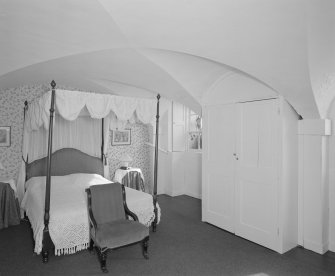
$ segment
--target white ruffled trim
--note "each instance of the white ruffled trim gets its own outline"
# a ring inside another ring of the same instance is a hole
[[[55,246],[55,255],[67,254],[71,254],[87,248],[89,244],[89,227],[87,210],[85,201],[80,201],[71,194],[71,200],[73,200],[73,210],[79,209],[78,211],[64,216],[67,209],[61,204],[64,200],[70,203],[70,200],[64,198],[63,188],[67,183],[63,177],[54,177],[53,182],[54,186],[52,202],[54,204],[58,203],[59,207],[51,209],[51,219],[49,223],[49,230],[50,236]],[[36,202],[35,198],[30,196],[35,195],[44,194],[43,185],[39,185],[39,182],[44,183],[42,176],[37,182],[31,183],[23,200],[21,206],[26,212],[30,220],[32,229],[34,233],[35,245],[34,251],[39,255],[42,250],[42,244],[44,224],[43,223],[43,211]],[[151,195],[140,192],[126,187],[128,208],[137,215],[140,223],[149,227],[155,219],[154,207]],[[81,183],[89,183],[87,177],[98,180],[101,183],[109,183],[109,180],[97,175],[92,176],[88,176],[84,174],[79,174],[75,175],[68,175],[66,179],[72,183],[72,187],[80,189],[83,194]],[[157,202],[157,222],[160,223],[161,209]],[[143,199],[137,200],[137,193],[141,193]],[[76,196],[86,198],[78,193]]]
[[[89,242],[83,244],[74,246],[73,247],[59,248],[55,247],[55,252],[53,253],[57,256],[71,254],[73,254],[79,251],[87,249],[89,245]],[[140,222],[144,224],[145,226],[150,227],[152,223],[153,223],[155,219],[155,215],[153,211],[150,215],[150,213],[146,212],[142,211],[144,212],[137,212],[136,216],[138,216]],[[42,250],[43,229],[41,226],[40,230],[42,230],[42,231],[38,231],[37,235],[35,239],[36,240],[35,245],[35,249],[34,251],[38,254],[40,254]],[[157,204],[157,212],[158,216],[157,220],[157,224],[159,224],[161,216],[161,209],[158,203]]]
[[[77,91],[70,91],[58,89],[55,95],[56,110],[64,119],[72,121],[76,119],[80,114],[81,111],[85,106],[89,112],[90,117],[98,119],[106,117],[111,111],[115,114],[119,120],[124,121],[131,119],[134,115],[136,113],[139,120],[145,124],[151,123],[155,119],[156,105],[156,100],[131,97],[126,97],[113,95],[92,93]],[[51,91],[49,91],[30,104],[26,116],[26,122],[25,126],[28,131],[36,130],[43,125],[47,130],[49,127],[49,112],[51,100]]]
[[[137,217],[138,215],[139,222],[143,224],[148,227],[150,227],[153,222],[154,222],[155,218],[154,208],[153,207],[151,212],[145,211],[144,210],[139,212],[138,210],[136,213]],[[157,224],[160,222],[161,212],[160,206],[159,206],[157,202],[157,212],[158,216],[157,220]]]
[[[55,255],[58,256],[62,255],[73,254],[77,252],[88,248],[89,244],[90,243],[86,243],[79,245],[68,248],[59,248],[61,249],[55,248]]]

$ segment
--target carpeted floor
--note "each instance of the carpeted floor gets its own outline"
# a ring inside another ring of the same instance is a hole
[[[149,249],[150,259],[146,260],[142,257],[140,245],[136,245],[115,250],[109,253],[107,262],[110,275],[271,275],[301,275],[305,276],[312,275],[335,275],[335,253],[327,253],[323,256],[301,248],[296,248],[287,253],[282,255],[236,236],[206,223],[201,222],[201,201],[187,196],[170,197],[164,195],[159,197],[159,201],[162,211],[162,220],[156,233],[150,233],[150,242]],[[27,222],[22,222],[21,225],[0,230],[0,275],[102,275],[96,255],[90,255],[87,250],[71,255],[56,257],[51,255],[48,264],[41,263],[41,256],[33,255],[33,247],[32,232]]]

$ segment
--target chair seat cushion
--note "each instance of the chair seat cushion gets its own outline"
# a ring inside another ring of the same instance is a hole
[[[96,231],[96,237],[92,237],[98,247],[102,248],[105,247],[110,248],[114,248],[118,247],[137,242],[142,240],[149,235],[149,229],[145,226],[139,222],[130,220],[123,219],[119,220],[102,224],[98,224]]]

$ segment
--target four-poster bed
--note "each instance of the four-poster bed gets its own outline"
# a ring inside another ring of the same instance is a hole
[[[85,238],[87,234],[85,223],[88,228],[87,211],[84,190],[91,185],[112,183],[111,181],[103,177],[108,169],[106,153],[106,144],[104,140],[109,131],[108,114],[112,111],[125,121],[133,112],[143,122],[149,123],[150,112],[156,111],[156,130],[159,128],[159,105],[160,95],[157,96],[157,103],[143,99],[137,100],[115,96],[88,93],[84,93],[79,101],[88,96],[88,100],[80,102],[82,106],[74,111],[66,104],[65,94],[61,90],[56,101],[56,83],[52,81],[52,93],[39,100],[39,107],[27,116],[28,107],[26,102],[25,111],[25,117],[30,120],[30,129],[43,125],[48,129],[48,143],[47,157],[37,158],[29,164],[27,159],[25,169],[23,174],[26,182],[21,185],[21,205],[31,221],[35,240],[35,253],[42,253],[43,262],[48,262],[48,251],[54,247],[56,255],[72,253],[88,247],[88,242]],[[64,148],[53,152],[53,139],[55,104],[57,102],[57,110],[64,117],[70,117],[70,120],[74,120],[84,106],[91,113],[91,117],[101,119],[101,149],[100,158],[91,156],[76,149]],[[127,197],[127,203],[130,209],[139,216],[140,222],[149,226],[155,231],[160,217],[160,210],[157,200],[158,139],[158,131],[155,132],[155,144],[153,196],[126,187]],[[86,233],[79,243],[75,244],[69,249],[58,244],[54,229],[50,229],[58,217],[60,221],[65,214],[57,213],[58,209],[66,212],[66,205],[75,206],[79,211],[72,211],[72,221],[79,221],[76,227]],[[70,186],[78,199],[77,203],[67,200],[63,190]],[[70,102],[76,102],[75,94],[69,94]],[[130,110],[121,110],[122,106],[130,106]],[[38,114],[37,123],[31,118]],[[44,196],[44,203],[37,200]],[[43,215],[43,224],[38,218]],[[97,108],[93,107],[91,102],[96,103]],[[24,152],[28,160],[27,148]],[[49,103],[50,109],[46,110]]]

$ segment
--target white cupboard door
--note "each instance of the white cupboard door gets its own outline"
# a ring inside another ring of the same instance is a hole
[[[205,107],[203,117],[203,137],[204,141],[203,156],[203,220],[215,225],[228,231],[234,232],[234,178],[235,177],[234,164],[235,159],[233,155],[235,151],[235,127],[236,105],[215,106]]]
[[[236,143],[237,147],[236,174],[235,215],[235,233],[240,236],[275,250],[277,245],[278,237],[278,207],[277,188],[278,174],[277,170],[278,166],[278,127],[279,123],[278,106],[278,100],[265,100],[238,104],[237,121],[238,126]]]

